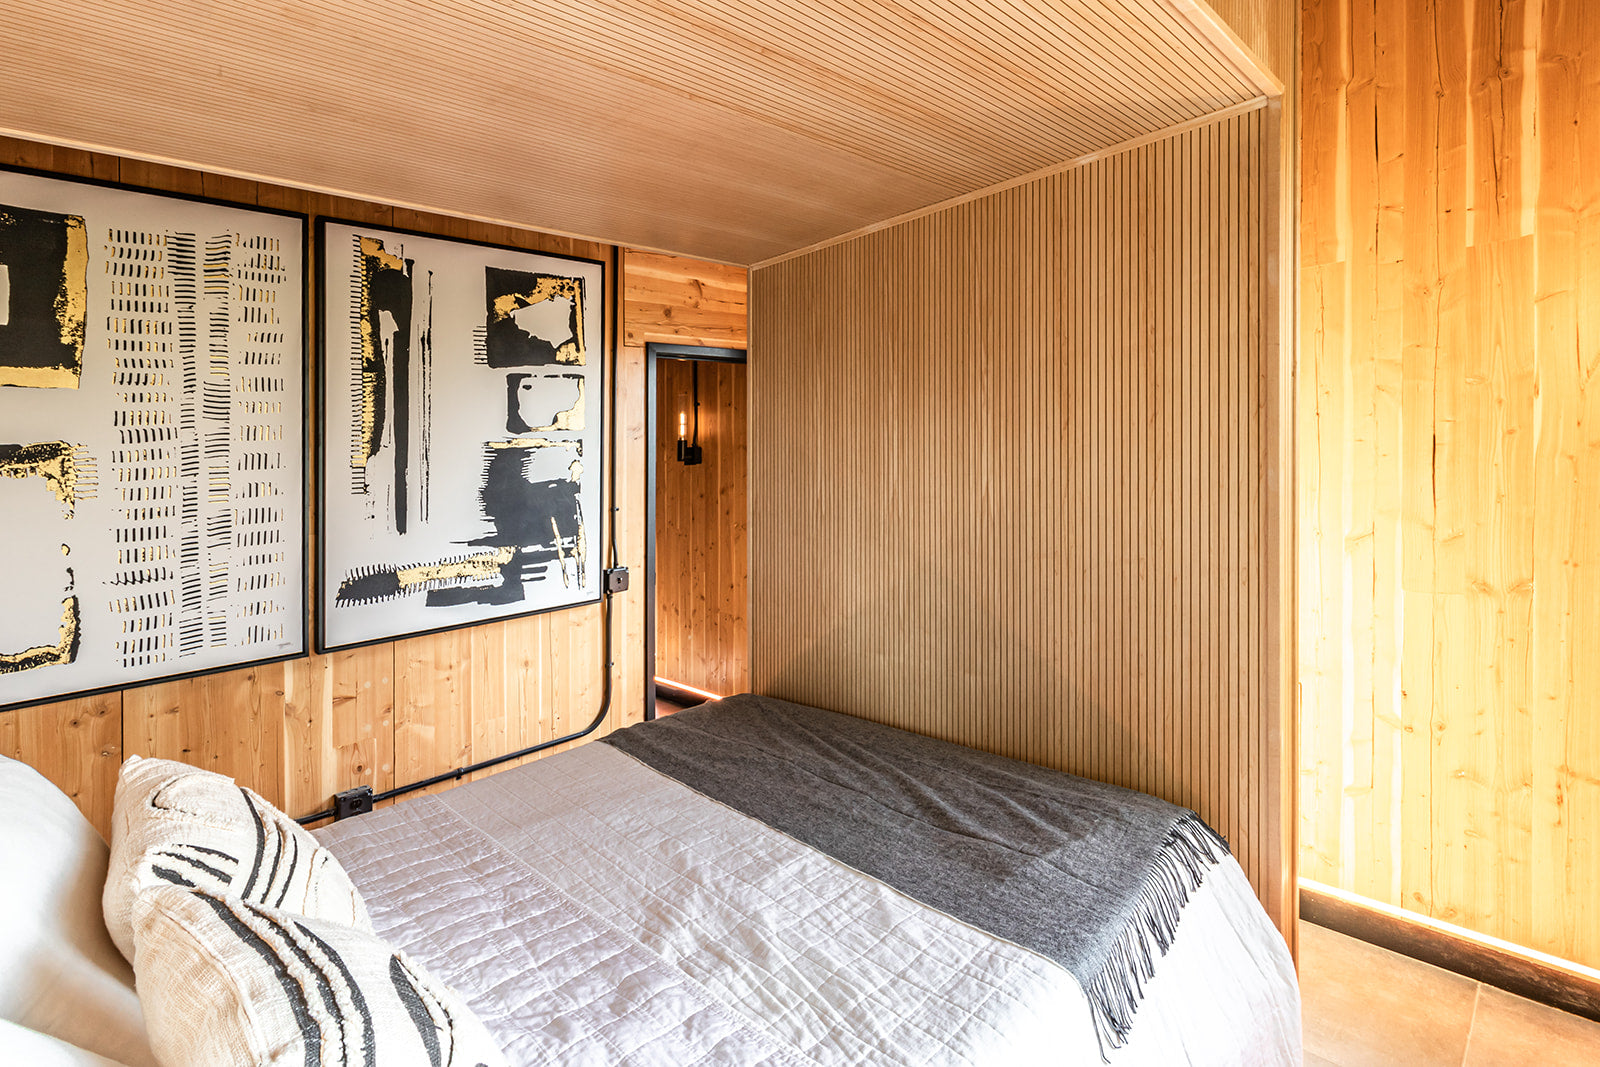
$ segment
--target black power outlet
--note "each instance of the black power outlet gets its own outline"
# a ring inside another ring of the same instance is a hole
[[[374,802],[374,794],[370,786],[360,786],[334,795],[335,821],[342,820],[346,818],[372,812]]]

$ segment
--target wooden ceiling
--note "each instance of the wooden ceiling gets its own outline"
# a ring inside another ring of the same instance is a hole
[[[1197,0],[418,0],[286,0],[239,3],[199,0],[7,0],[0,130],[17,135],[393,203],[741,264],[756,263],[903,213],[1004,182],[1262,96],[1263,77]]]

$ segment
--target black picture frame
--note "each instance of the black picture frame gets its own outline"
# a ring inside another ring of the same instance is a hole
[[[143,636],[152,647],[131,655],[125,649],[121,670],[106,668],[95,674],[87,663],[83,670],[67,672],[61,684],[20,696],[4,685],[8,672],[0,672],[0,712],[69,700],[88,698],[138,687],[195,678],[305,658],[309,653],[308,599],[310,522],[308,512],[311,450],[309,410],[311,362],[309,352],[310,217],[304,212],[247,204],[201,195],[155,189],[112,180],[61,174],[27,167],[0,164],[0,212],[7,206],[38,212],[76,214],[64,205],[75,189],[126,196],[127,211],[137,218],[139,203],[162,202],[219,209],[238,219],[259,216],[299,223],[292,227],[297,265],[285,270],[284,289],[292,292],[293,307],[299,326],[283,339],[286,355],[298,360],[298,373],[285,375],[284,396],[291,397],[298,410],[298,425],[292,427],[286,411],[282,420],[283,441],[295,440],[300,461],[289,469],[294,482],[294,493],[284,504],[285,513],[297,518],[276,524],[282,528],[297,528],[296,536],[284,543],[284,566],[296,573],[284,587],[293,590],[292,605],[276,616],[283,620],[283,635],[276,650],[266,655],[244,655],[234,658],[213,651],[202,657],[204,665],[185,668],[197,658],[179,648],[176,656],[165,655],[172,649],[161,647],[166,631],[159,627]],[[114,244],[126,252],[124,238],[139,228],[129,226],[121,237],[111,232],[125,229],[109,225],[114,219],[104,217],[106,209],[91,192],[84,192],[82,211],[94,213],[92,223],[85,217],[85,227],[108,230],[98,257],[91,244],[87,266],[110,261],[104,249]],[[88,363],[96,333],[110,334],[109,319],[100,332],[91,328],[94,317],[104,317],[114,309],[89,305],[90,295],[86,290],[81,375],[90,374]],[[88,569],[81,581],[88,590],[104,594],[94,585],[109,568],[132,565],[92,560],[84,561],[81,553],[75,563]],[[77,652],[90,655],[104,648],[105,636],[94,632],[102,626],[84,623]],[[65,197],[62,206],[45,209],[14,203],[24,199],[38,205],[46,198],[27,193],[30,185],[53,189]],[[108,474],[116,464],[90,452],[99,473],[101,493],[109,494]],[[172,313],[159,308],[160,300],[146,301],[131,313],[142,318]],[[70,406],[52,391],[52,396],[32,395],[30,407]],[[16,386],[0,386],[0,419],[5,419],[10,407],[5,398]],[[0,437],[40,436],[24,428],[20,432],[0,433]],[[77,398],[86,409],[91,403],[81,391]],[[173,619],[189,608],[180,603]],[[211,602],[208,590],[202,590],[202,601]],[[192,480],[180,469],[179,482]],[[220,239],[220,233],[213,224],[209,232]],[[76,657],[70,663],[50,665],[69,666],[78,664]],[[0,649],[0,657],[8,657],[10,650]],[[73,588],[80,581],[74,568]],[[188,232],[173,227],[168,234]],[[151,584],[158,587],[163,583],[151,577]],[[242,238],[242,226],[234,230]]]
[[[612,519],[605,511],[610,489],[605,483],[607,451],[605,396],[607,385],[605,359],[612,341],[607,310],[612,299],[613,273],[605,260],[529,249],[514,245],[447,236],[416,229],[319,216],[316,221],[313,285],[317,327],[314,368],[317,415],[314,437],[317,501],[312,633],[316,652],[325,653],[442,633],[486,623],[528,617],[597,604],[603,599],[605,561],[602,535]],[[436,625],[398,626],[386,632],[342,640],[329,633],[330,599],[336,595],[330,574],[330,510],[329,506],[330,424],[330,312],[329,231],[333,227],[524,257],[528,260],[576,264],[598,273],[599,300],[594,306],[598,344],[590,346],[594,388],[584,393],[594,414],[593,447],[581,457],[590,476],[595,503],[592,545],[594,564],[589,570],[593,587],[592,595],[519,610],[485,612],[476,618],[445,620]]]

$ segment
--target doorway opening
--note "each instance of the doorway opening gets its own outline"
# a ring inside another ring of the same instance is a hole
[[[749,689],[747,427],[746,350],[652,343],[646,345],[648,456],[646,494],[645,719]]]

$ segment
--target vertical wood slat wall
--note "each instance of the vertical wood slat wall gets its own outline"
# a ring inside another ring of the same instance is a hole
[[[1302,755],[1300,771],[1302,871],[1309,878],[1596,968],[1600,961],[1600,583],[1600,5],[1576,2],[1307,0],[1303,10],[1300,468]]]
[[[1291,770],[1282,743],[1280,588],[1272,569],[1281,486],[1272,481],[1274,346],[1276,201],[1265,187],[1278,153],[1266,107],[756,271],[752,279],[752,564],[753,664],[755,688],[1154,793],[1197,810],[1229,839],[1270,914],[1292,940],[1293,892],[1286,884],[1288,812],[1279,800]]]
[[[657,361],[656,492],[656,676],[726,696],[748,690],[747,398],[747,376],[745,364],[663,359]],[[676,446],[680,411],[693,418],[693,376],[697,367],[699,376],[701,465],[683,465],[676,460]]]
[[[1297,33],[1298,3],[1294,0],[1206,0],[1209,6],[1269,68],[1277,74],[1284,84],[1286,98],[1292,99],[1296,91]]]
[[[365,783],[381,790],[574,731],[590,722],[601,702],[603,650],[599,606],[589,606],[285,662],[134,688],[89,698],[0,712],[0,753],[30,763],[68,792],[102,832],[108,832],[117,767],[127,753],[179,759],[230,775],[296,815],[322,809],[334,792]],[[0,138],[0,162],[64,174],[114,180],[149,189],[186,193],[606,260],[611,247],[26,142]],[[670,333],[684,321],[715,336],[704,343],[728,343],[728,303],[703,299],[705,291],[720,292],[727,268],[674,257],[642,256],[637,285],[629,274],[632,255],[624,257],[625,314],[626,337]],[[643,350],[630,341],[620,350],[617,404],[620,412],[617,507],[619,550],[624,563],[643,559],[644,397]],[[643,595],[633,590],[614,599],[614,705],[601,733],[642,717]],[[739,344],[744,343],[742,270],[737,305]]]

